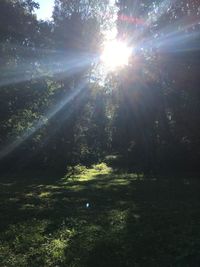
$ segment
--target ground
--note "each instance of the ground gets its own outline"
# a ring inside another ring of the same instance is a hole
[[[0,266],[5,267],[20,266],[37,267],[47,266],[88,267],[105,267],[176,266],[200,266],[200,181],[194,178],[172,177],[145,177],[141,175],[122,173],[116,173],[103,163],[88,169],[82,166],[76,166],[74,174],[57,179],[44,179],[36,174],[31,177],[27,174],[22,177],[2,177],[0,185],[0,215]]]

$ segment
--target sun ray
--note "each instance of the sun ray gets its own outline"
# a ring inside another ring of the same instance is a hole
[[[69,93],[67,94],[65,98],[61,101],[51,110],[46,114],[45,119],[44,118],[40,119],[37,121],[33,122],[33,125],[25,131],[24,132],[21,136],[14,141],[10,143],[0,150],[0,159],[4,158],[5,157],[15,150],[17,148],[25,141],[30,137],[35,134],[38,130],[44,126],[45,126],[46,122],[56,115],[59,111],[63,109],[66,105],[68,105],[83,91],[85,87],[87,82],[85,81],[83,81],[74,89]]]
[[[0,82],[0,87],[7,86],[11,84],[15,84],[32,80],[34,78],[41,78],[47,75],[53,75],[61,73],[65,73],[66,78],[67,77],[74,74],[87,67],[97,60],[97,55],[89,53],[81,53],[67,52],[69,53],[64,52],[47,50],[41,51],[46,54],[43,58],[39,58],[41,50],[39,50],[34,52],[39,54],[31,58],[23,63],[19,65],[13,66],[9,66],[9,69],[5,67],[1,69],[2,74]],[[36,63],[40,70],[40,71],[37,70]]]

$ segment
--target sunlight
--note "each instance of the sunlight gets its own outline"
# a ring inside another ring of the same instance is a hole
[[[32,124],[32,126],[30,122],[30,125],[17,139],[10,143],[0,150],[0,159],[1,159],[8,155],[18,147],[25,141],[29,138],[41,128],[53,117],[61,110],[67,105],[69,105],[84,89],[87,83],[87,80],[83,80],[76,88],[71,89],[65,97],[55,105],[56,106],[45,115],[46,119],[42,118],[38,119],[40,120],[35,120]],[[71,113],[68,113],[69,117]]]
[[[132,50],[131,49],[125,42],[115,40],[105,42],[103,50],[101,56],[101,60],[104,66],[109,70],[114,70],[120,67],[122,67],[126,65],[128,65],[129,59],[131,55]]]

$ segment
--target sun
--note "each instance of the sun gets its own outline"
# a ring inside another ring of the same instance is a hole
[[[126,65],[128,65],[129,59],[131,55],[131,48],[124,42],[116,40],[111,40],[113,41],[109,41],[105,42],[101,56],[101,61],[105,67],[109,70],[114,70],[120,67],[122,67]]]

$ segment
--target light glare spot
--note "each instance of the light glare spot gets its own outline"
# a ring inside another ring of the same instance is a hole
[[[126,45],[126,43],[120,41],[114,40],[113,41],[109,41],[105,43],[103,51],[101,56],[101,60],[104,66],[109,70],[114,70],[119,67],[124,67],[122,66],[128,65],[129,59],[131,55],[131,48]]]

